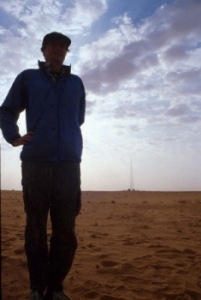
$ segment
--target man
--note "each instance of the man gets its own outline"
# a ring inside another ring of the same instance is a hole
[[[80,166],[82,150],[82,139],[80,127],[84,123],[85,107],[85,92],[83,84],[79,77],[70,73],[70,67],[62,64],[72,41],[62,33],[52,32],[44,37],[41,50],[46,62],[39,62],[39,69],[28,69],[19,74],[15,80],[5,100],[0,108],[0,123],[3,135],[7,142],[15,146],[24,145],[20,156],[22,161],[22,181],[24,205],[26,214],[25,247],[29,272],[31,293],[29,300],[66,300],[70,299],[63,293],[63,282],[71,267],[77,246],[77,242],[74,230],[76,217],[80,211],[81,203],[80,176]],[[24,109],[26,113],[27,134],[21,137],[17,123],[19,115]],[[46,228],[49,211],[52,224],[52,233],[48,252]]]

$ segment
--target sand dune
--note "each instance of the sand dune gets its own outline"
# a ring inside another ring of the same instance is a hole
[[[201,300],[201,192],[134,192],[124,191],[122,192],[83,192],[83,204],[81,213],[77,219],[77,225],[76,229],[79,245],[73,267],[65,281],[65,292],[74,300],[88,299],[101,300]],[[24,250],[24,233],[25,217],[23,209],[22,193],[15,191],[2,191],[2,288],[3,300],[21,300],[28,299],[29,291],[29,283]],[[50,234],[50,226],[48,222],[48,231]]]

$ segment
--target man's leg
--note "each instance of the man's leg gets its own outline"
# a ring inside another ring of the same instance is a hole
[[[62,284],[72,265],[77,246],[77,242],[74,229],[75,229],[75,219],[80,210],[81,204],[80,175],[80,168],[79,164],[67,162],[59,162],[55,171],[55,184],[54,195],[50,207],[50,213],[52,224],[52,234],[50,244],[50,251],[49,260],[50,266],[49,273],[48,290],[50,294],[54,291],[62,291],[63,287]]]
[[[48,259],[47,232],[46,232],[47,219],[51,194],[52,178],[51,165],[36,162],[22,162],[22,180],[24,204],[26,215],[25,242],[25,251],[27,258],[30,280],[30,286],[32,290],[36,290],[41,293],[43,293],[46,287],[47,283]]]

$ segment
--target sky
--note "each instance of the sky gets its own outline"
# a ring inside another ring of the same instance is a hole
[[[0,0],[0,104],[3,102],[16,76],[25,69],[36,68],[38,60],[44,60],[40,50],[43,36],[55,30],[71,37],[72,45],[64,63],[71,66],[73,73],[81,77],[85,86],[87,103],[85,123],[82,127],[84,146],[81,165],[82,177],[82,190],[93,190],[106,191],[135,189],[136,190],[163,191],[201,191],[201,38],[201,0],[37,0]],[[14,148],[1,137],[1,188],[21,190],[21,163],[19,157],[22,147]],[[23,111],[18,122],[21,135],[26,134],[25,116]]]

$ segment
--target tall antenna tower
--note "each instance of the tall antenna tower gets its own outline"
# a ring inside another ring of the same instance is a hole
[[[134,179],[133,172],[133,168],[132,155],[130,158],[130,191],[133,191],[134,189]]]

